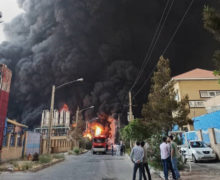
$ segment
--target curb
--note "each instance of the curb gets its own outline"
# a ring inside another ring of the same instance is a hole
[[[49,167],[61,162],[62,162],[66,159],[61,159],[54,162],[51,162],[43,165],[39,167],[34,168],[29,170],[31,172],[36,172]]]

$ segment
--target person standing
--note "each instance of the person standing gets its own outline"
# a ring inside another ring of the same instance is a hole
[[[136,173],[139,168],[139,180],[142,180],[143,166],[144,151],[142,147],[140,146],[140,142],[136,142],[136,146],[132,148],[132,150],[130,156],[131,160],[134,164],[133,176],[133,180],[137,179],[136,178]]]
[[[169,152],[168,165],[168,169],[170,169],[172,173],[173,179],[176,179],[176,175],[173,168],[171,160],[171,141],[168,135],[167,139],[167,143]]]
[[[147,150],[148,146],[147,148],[147,142],[146,144],[143,140],[143,142],[141,142],[141,145],[144,151],[143,166],[143,174],[144,180],[147,180],[145,172],[145,168],[146,169],[148,176],[148,180],[151,180],[151,176],[150,171],[147,160],[148,160],[147,157]]]
[[[114,147],[113,143],[111,149],[112,153],[112,157],[114,154]]]
[[[169,136],[169,138],[171,142],[171,159],[172,167],[175,173],[176,179],[180,179],[180,175],[179,173],[177,163],[178,165],[178,159],[179,155],[177,145],[173,140],[173,136],[171,136],[173,135]]]
[[[163,139],[163,141],[161,145],[160,144],[160,149],[161,157],[163,168],[165,180],[168,180],[168,169],[171,169],[173,177],[173,179],[176,179],[175,174],[172,168],[172,165],[170,163],[170,149],[168,144],[166,143],[167,139],[166,137],[163,137],[162,141]]]

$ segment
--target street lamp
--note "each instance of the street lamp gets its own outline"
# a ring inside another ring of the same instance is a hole
[[[94,108],[96,106],[91,106],[80,110],[78,105],[76,112],[76,127],[77,125],[79,116],[79,112],[80,113],[86,110]]]
[[[80,78],[75,80],[74,80],[63,84],[56,87],[55,85],[52,86],[51,101],[50,111],[49,120],[48,138],[48,154],[50,154],[51,148],[51,142],[52,126],[53,116],[54,106],[55,90],[58,89],[59,89],[67,85],[77,82],[81,82],[85,79],[81,78]]]

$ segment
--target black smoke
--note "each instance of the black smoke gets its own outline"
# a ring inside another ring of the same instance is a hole
[[[126,117],[127,106],[127,97],[128,91],[137,74],[155,30],[166,2],[166,0],[72,0],[18,0],[19,5],[25,12],[17,17],[11,22],[5,25],[4,30],[7,36],[7,41],[0,44],[0,61],[8,65],[13,70],[13,80],[10,97],[9,117],[15,118],[32,126],[39,124],[41,111],[45,108],[49,108],[51,88],[53,84],[57,85],[82,77],[85,79],[85,83],[77,83],[59,90],[56,93],[56,107],[59,108],[64,103],[68,104],[73,114],[77,105],[84,107],[95,105],[95,109],[87,112],[85,117],[90,118],[98,112],[109,114],[122,112]],[[217,45],[209,33],[204,30],[202,26],[202,11],[204,4],[209,3],[216,4],[214,1],[196,0],[191,10],[165,56],[171,60],[171,64],[174,74],[181,73],[194,67],[209,68],[213,68],[211,60],[213,52]],[[149,73],[161,54],[181,17],[191,0],[183,0],[181,1],[176,1],[163,31],[159,42],[152,57],[152,62],[146,69],[144,77]],[[139,110],[141,105],[146,99],[148,84],[139,96],[134,100]],[[144,79],[143,77],[142,80],[135,88],[133,94],[140,87]]]

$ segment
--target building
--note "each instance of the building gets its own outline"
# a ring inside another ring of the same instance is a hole
[[[220,96],[216,96],[216,97],[211,98],[205,101],[204,103],[207,113],[211,113],[216,111],[220,111]]]
[[[54,110],[53,114],[52,123],[52,135],[55,136],[62,136],[67,134],[69,130],[70,126],[70,112],[68,108],[62,108],[60,111],[60,113],[58,110]],[[41,127],[35,129],[36,132],[40,132],[42,135],[47,136],[48,134],[49,123],[50,111],[48,110],[43,110],[41,120]]]
[[[2,148],[3,136],[4,127],[6,122],[5,122],[7,114],[8,105],[10,89],[12,73],[10,69],[8,69],[6,65],[2,64],[0,64],[0,152]]]
[[[210,71],[202,69],[197,68],[188,72],[178,75],[172,78],[172,79],[174,83],[174,89],[176,93],[176,100],[178,101],[185,97],[187,94],[189,98],[189,103],[190,111],[189,118],[193,119],[195,117],[200,116],[207,113],[204,102],[210,98],[215,96],[220,95],[220,90],[219,77],[215,76],[212,71]],[[188,125],[188,130],[192,130],[193,127],[189,126]]]

